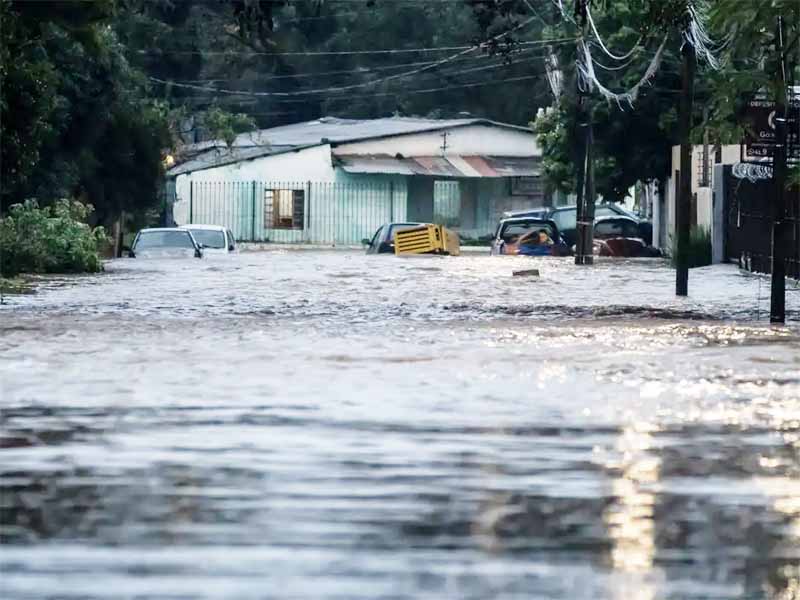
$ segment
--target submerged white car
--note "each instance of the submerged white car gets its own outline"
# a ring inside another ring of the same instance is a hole
[[[204,254],[208,255],[232,253],[237,251],[235,240],[231,231],[225,227],[217,225],[191,224],[181,226],[181,229],[189,230],[198,243],[202,245]]]
[[[130,258],[173,258],[188,257],[203,258],[202,245],[196,241],[190,230],[178,228],[147,228],[138,232],[130,248],[126,248]]]

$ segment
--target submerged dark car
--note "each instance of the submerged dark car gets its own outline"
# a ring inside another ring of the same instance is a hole
[[[195,239],[189,230],[178,228],[154,228],[152,229],[143,229],[137,234],[129,251],[129,257],[134,258],[177,258],[188,257],[203,258],[202,246]]]
[[[423,223],[409,222],[400,222],[396,223],[388,223],[383,225],[376,231],[371,240],[364,239],[362,242],[366,247],[366,254],[373,254],[394,253],[394,235],[397,231],[401,231],[410,229],[424,225]]]
[[[570,248],[566,243],[553,220],[525,217],[503,219],[498,226],[491,250],[491,255],[565,256],[571,254]]]
[[[577,208],[574,204],[570,206],[552,207],[545,209],[539,208],[528,211],[520,211],[506,214],[510,217],[524,217],[528,216],[540,218],[549,219],[555,222],[568,245],[574,246],[577,240]],[[652,244],[652,222],[641,218],[622,207],[612,203],[600,203],[595,206],[595,221],[608,217],[625,217],[632,220],[637,224],[638,232],[637,237],[641,239],[647,244]]]
[[[594,227],[594,254],[601,256],[618,257],[660,257],[662,252],[646,243],[639,235],[640,231],[637,221],[627,217],[607,217],[596,220]]]

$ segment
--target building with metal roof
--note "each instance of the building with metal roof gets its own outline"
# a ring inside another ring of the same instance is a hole
[[[323,242],[314,218],[331,218],[328,212],[361,226],[351,226],[348,241],[363,238],[375,223],[394,220],[443,221],[471,236],[489,234],[502,212],[542,206],[546,199],[540,178],[541,151],[531,129],[479,118],[435,119],[396,117],[364,120],[327,118],[240,134],[230,146],[219,140],[187,145],[167,175],[174,185],[174,219],[180,223],[210,219],[245,211],[241,195],[244,183],[252,184],[249,201],[250,223],[240,216],[230,217],[243,223],[227,223],[241,239]],[[372,186],[376,191],[371,200],[350,201],[348,193],[360,186]],[[310,200],[312,186],[318,188],[324,183],[331,191],[324,200]],[[288,214],[290,201],[274,199],[291,197],[293,218],[277,216],[282,201]],[[215,190],[213,199],[205,196],[211,189]]]

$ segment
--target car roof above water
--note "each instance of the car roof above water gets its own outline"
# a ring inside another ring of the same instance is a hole
[[[141,229],[139,233],[163,232],[185,232],[187,229],[180,227],[164,227],[160,228],[149,228]]]
[[[220,225],[200,224],[187,224],[179,227],[178,229],[187,229],[208,230],[225,231],[226,227]]]
[[[500,224],[515,223],[538,223],[550,225],[554,224],[551,219],[529,216],[531,217],[519,216],[514,217],[503,218],[500,222]]]

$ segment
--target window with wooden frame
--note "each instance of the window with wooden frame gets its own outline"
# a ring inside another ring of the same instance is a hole
[[[304,213],[305,195],[304,190],[278,189],[266,189],[264,193],[264,228],[269,229],[304,229]]]

